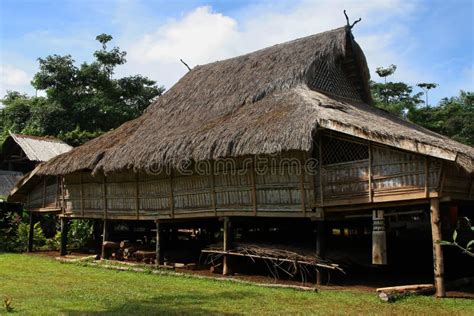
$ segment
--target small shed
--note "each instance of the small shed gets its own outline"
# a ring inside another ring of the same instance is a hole
[[[72,147],[59,139],[52,137],[44,137],[11,133],[6,139],[2,145],[0,161],[0,169],[13,171],[17,171],[25,173],[33,170],[36,165],[41,162],[45,162],[58,155],[70,151]]]

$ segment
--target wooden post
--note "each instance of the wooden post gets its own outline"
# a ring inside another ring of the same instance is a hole
[[[212,210],[214,211],[214,215],[217,216],[217,197],[215,189],[215,173],[214,166],[215,162],[216,161],[212,160],[210,162],[210,178],[209,176],[211,189],[210,195],[211,193],[211,198]]]
[[[251,193],[252,201],[253,215],[256,216],[257,216],[258,208],[258,199],[256,183],[257,179],[256,180],[255,163],[253,160],[249,171],[250,173],[250,179],[252,188],[250,189],[252,190]]]
[[[83,173],[81,172],[79,173],[80,177],[80,191],[81,213],[84,218],[85,211],[84,213],[85,206],[84,195],[83,177]]]
[[[324,221],[316,221],[316,230],[317,228],[316,237],[317,235],[316,242],[316,254],[318,258],[323,259],[324,259],[325,255],[325,247],[326,243],[325,238],[325,228]],[[317,272],[316,276],[317,280],[317,285],[321,285],[322,283],[322,277],[321,273],[318,269]]]
[[[34,217],[34,213],[32,212],[30,212],[29,221],[29,230],[28,237],[27,252],[33,252],[34,234],[34,223],[35,225]]]
[[[140,173],[136,172],[135,177],[135,203],[136,215],[136,219],[139,220],[140,216],[140,199],[139,180],[139,174]]]
[[[306,180],[305,177],[306,176],[304,168],[304,164],[306,160],[306,155],[303,155],[303,157],[300,168],[300,181],[301,201],[301,205],[303,216],[306,216],[306,199],[305,180]]]
[[[232,230],[230,221],[228,217],[224,217],[223,224],[223,251],[229,251],[231,247]],[[227,255],[223,255],[223,275],[227,275],[231,274],[231,271],[229,265],[229,258]]]
[[[386,238],[386,234],[384,216],[384,210],[373,210],[373,220],[372,243],[372,264],[381,265],[387,264]]]
[[[106,180],[107,182],[106,176],[107,175],[103,174],[103,199],[104,213],[103,218],[104,216],[104,224],[107,217],[107,210],[108,206],[107,199],[107,187]]]
[[[430,201],[431,227],[432,231],[433,247],[434,275],[434,281],[436,289],[436,297],[445,297],[446,295],[444,280],[444,263],[442,247],[439,243],[442,239],[441,227],[440,214],[440,204],[438,198],[432,198]]]
[[[319,177],[320,197],[320,206],[323,206],[324,204],[324,193],[323,180],[323,176],[322,171],[323,173],[322,162],[322,148],[323,150],[322,143],[322,135],[320,135],[319,138],[318,146],[319,150],[319,157],[318,155],[319,161]]]
[[[169,186],[169,199],[170,215],[173,219],[174,217],[174,193],[173,176],[173,172],[171,169],[170,173]]]
[[[157,268],[162,264],[163,264],[161,247],[161,243],[160,224],[158,220],[156,220],[156,258],[155,263]]]
[[[60,249],[60,256],[65,256],[67,253],[67,245],[68,225],[68,218],[64,217],[61,217],[61,230]]]
[[[373,201],[373,174],[372,167],[373,163],[372,150],[371,142],[369,140],[368,147],[369,154],[368,171],[368,180],[369,198],[369,202],[372,203]]]
[[[108,223],[107,219],[104,219],[103,224],[102,244],[101,247],[101,258],[104,259],[106,254],[105,253],[105,242],[107,241],[108,237]]]

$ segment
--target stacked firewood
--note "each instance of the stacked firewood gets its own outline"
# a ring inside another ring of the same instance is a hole
[[[150,251],[147,246],[139,243],[132,243],[126,240],[119,242],[106,241],[102,244],[105,249],[105,256],[107,259],[110,258],[117,260],[127,260],[142,261],[146,263],[154,263],[156,255],[156,251]]]
[[[214,244],[203,250],[202,253],[207,254],[207,259],[206,263],[212,266],[219,266],[220,259],[226,255],[244,257],[248,258],[254,262],[257,260],[263,261],[274,278],[279,278],[281,273],[283,273],[291,277],[300,276],[303,281],[321,269],[336,271],[344,273],[343,269],[337,264],[320,258],[316,256],[315,251],[310,251],[307,249],[295,247],[291,247],[284,245],[265,244],[245,243],[235,243],[230,251],[223,251],[223,244]]]

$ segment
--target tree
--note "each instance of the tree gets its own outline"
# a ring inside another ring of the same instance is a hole
[[[428,100],[428,96],[429,90],[436,88],[439,85],[435,83],[418,83],[417,86],[421,88],[424,92],[426,97],[425,105],[428,106],[429,106]]]
[[[384,83],[380,83],[372,81],[371,80],[370,85],[375,105],[396,115],[402,117],[406,117],[407,113],[418,106],[422,102],[421,97],[422,93],[413,94],[413,88],[408,84],[401,82],[387,82],[387,77],[393,75],[398,67],[393,64],[386,68],[380,67],[376,68],[376,72],[380,77],[384,78]]]
[[[15,104],[13,109],[2,111],[2,115],[6,115],[11,119],[1,126],[3,134],[8,129],[12,129],[17,132],[26,132],[37,135],[49,135],[62,137],[71,144],[78,145],[89,139],[109,130],[117,127],[123,123],[139,116],[150,103],[164,92],[164,88],[157,86],[155,81],[140,75],[129,76],[117,79],[113,78],[116,67],[125,63],[126,52],[122,51],[117,47],[108,50],[108,45],[113,37],[107,34],[101,34],[96,37],[102,48],[94,52],[94,62],[77,65],[71,55],[60,56],[52,55],[39,59],[39,71],[33,78],[32,85],[37,89],[46,91],[47,98],[29,98],[23,95],[13,93],[5,98],[4,105],[11,100],[18,98],[22,101],[12,101],[24,105]],[[14,121],[12,111],[23,113]]]
[[[396,82],[378,83],[371,80],[370,85],[375,106],[388,111],[400,117],[405,118],[407,117],[408,113],[414,109],[423,102],[421,99],[422,93],[417,93],[413,94],[413,88],[408,84],[401,82]]]
[[[395,82],[387,81],[387,78],[395,72],[397,68],[394,64],[386,68],[379,67],[376,71],[379,76],[385,79],[383,83],[371,81],[370,84],[372,94],[374,101],[374,105],[390,112],[400,117],[466,144],[474,145],[474,108],[473,104],[474,96],[472,92],[461,91],[458,97],[445,98],[441,100],[438,106],[430,106],[428,102],[428,91],[435,88],[439,85],[435,83],[418,83],[417,86],[423,90],[426,97],[425,102],[422,101],[423,92],[414,93],[413,87],[403,82]]]
[[[417,108],[411,111],[408,115],[408,119],[413,122],[434,131],[447,136],[463,143],[474,145],[474,93],[465,91],[461,91],[458,97],[445,98],[441,100],[438,106],[426,106]]]

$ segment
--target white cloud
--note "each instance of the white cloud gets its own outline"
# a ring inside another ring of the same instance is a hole
[[[408,46],[397,47],[395,43],[403,35],[406,44],[410,39],[402,23],[415,9],[414,5],[401,0],[377,1],[328,1],[302,1],[282,8],[271,3],[266,3],[247,7],[239,17],[231,17],[215,11],[209,6],[199,7],[182,15],[179,19],[171,20],[155,27],[156,31],[130,38],[123,48],[128,52],[128,63],[120,70],[120,74],[143,73],[169,88],[185,73],[186,69],[179,61],[180,57],[192,66],[235,56],[268,46],[345,25],[343,10],[346,9],[352,19],[362,17],[362,21],[353,29],[357,39],[366,53],[371,69],[390,63],[404,64],[403,55]],[[407,66],[405,77],[415,76]]]
[[[21,89],[30,84],[30,77],[28,73],[23,70],[10,65],[0,65],[0,91],[3,93],[9,90],[16,90]]]

